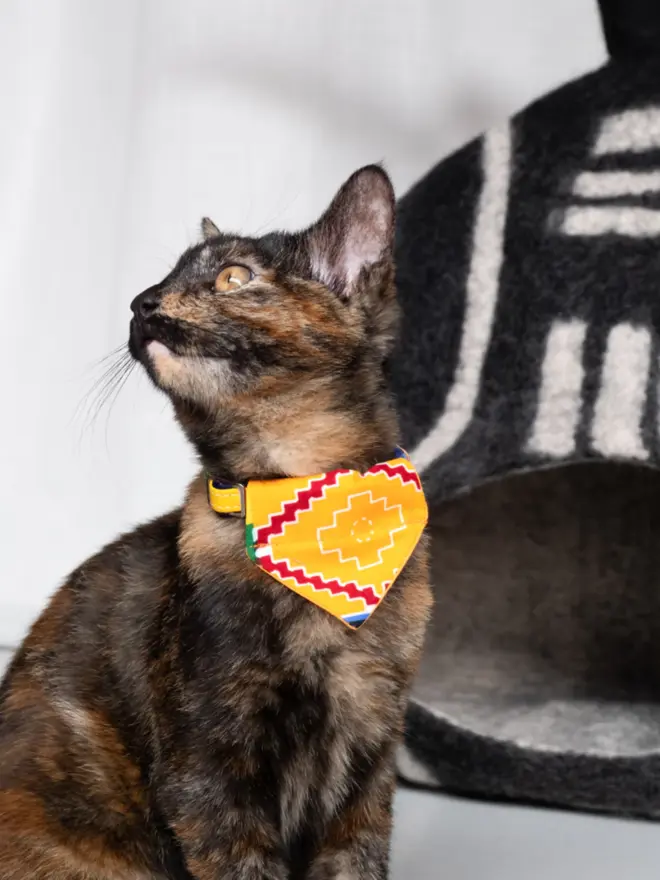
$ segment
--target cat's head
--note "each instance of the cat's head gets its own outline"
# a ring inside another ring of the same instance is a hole
[[[321,410],[380,408],[373,395],[383,395],[382,368],[394,334],[397,314],[393,277],[394,194],[388,176],[377,166],[367,166],[350,177],[317,223],[300,233],[271,233],[257,239],[222,233],[208,220],[202,221],[203,242],[186,251],[166,278],[134,299],[129,348],[157,386],[171,396],[179,421],[207,460],[220,442],[218,432],[209,440],[210,425],[217,425],[227,442],[242,420],[257,434],[273,412],[281,420],[309,422],[314,399]],[[280,468],[271,463],[260,470],[277,472]]]

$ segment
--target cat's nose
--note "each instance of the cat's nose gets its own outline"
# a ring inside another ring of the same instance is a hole
[[[130,306],[135,315],[139,317],[146,318],[150,317],[158,308],[160,300],[160,296],[157,287],[154,286],[144,291],[134,298]]]

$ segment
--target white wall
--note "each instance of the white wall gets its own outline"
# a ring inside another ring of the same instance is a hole
[[[305,224],[321,211],[336,186],[359,164],[384,159],[401,193],[434,162],[469,137],[551,87],[602,62],[604,54],[594,0],[190,0],[3,0],[0,11],[0,416],[0,644],[14,644],[66,572],[118,532],[177,503],[193,466],[189,451],[173,425],[166,402],[135,372],[110,413],[89,426],[89,408],[78,406],[99,372],[92,365],[126,338],[131,297],[163,276],[179,251],[195,238],[200,215],[209,213],[219,225],[248,232]]]

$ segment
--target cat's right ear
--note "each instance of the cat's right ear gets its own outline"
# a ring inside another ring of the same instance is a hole
[[[386,172],[379,166],[371,165],[358,170],[343,185],[320,220],[306,232],[306,241],[310,260],[312,275],[344,299],[352,300],[362,274],[378,264],[392,262],[395,215],[395,199],[392,184]]]
[[[204,240],[216,237],[221,234],[218,228],[210,218],[204,217],[201,222],[201,233]]]

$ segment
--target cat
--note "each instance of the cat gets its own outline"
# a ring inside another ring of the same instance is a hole
[[[396,748],[401,735],[408,688],[417,667],[431,602],[425,541],[421,541],[371,620],[355,631],[262,572],[245,554],[245,522],[210,509],[206,474],[233,482],[310,475],[336,468],[366,469],[391,457],[399,437],[384,368],[398,322],[393,259],[395,208],[391,181],[379,166],[366,166],[348,179],[318,222],[300,233],[271,233],[256,239],[223,234],[208,220],[203,221],[203,241],[186,251],[166,278],[133,300],[129,350],[157,387],[170,398],[176,418],[197,451],[203,470],[190,486],[183,507],[124,535],[80,566],[54,596],[17,653],[0,688],[0,879],[5,880],[144,880],[148,878],[378,880],[387,877]]]

